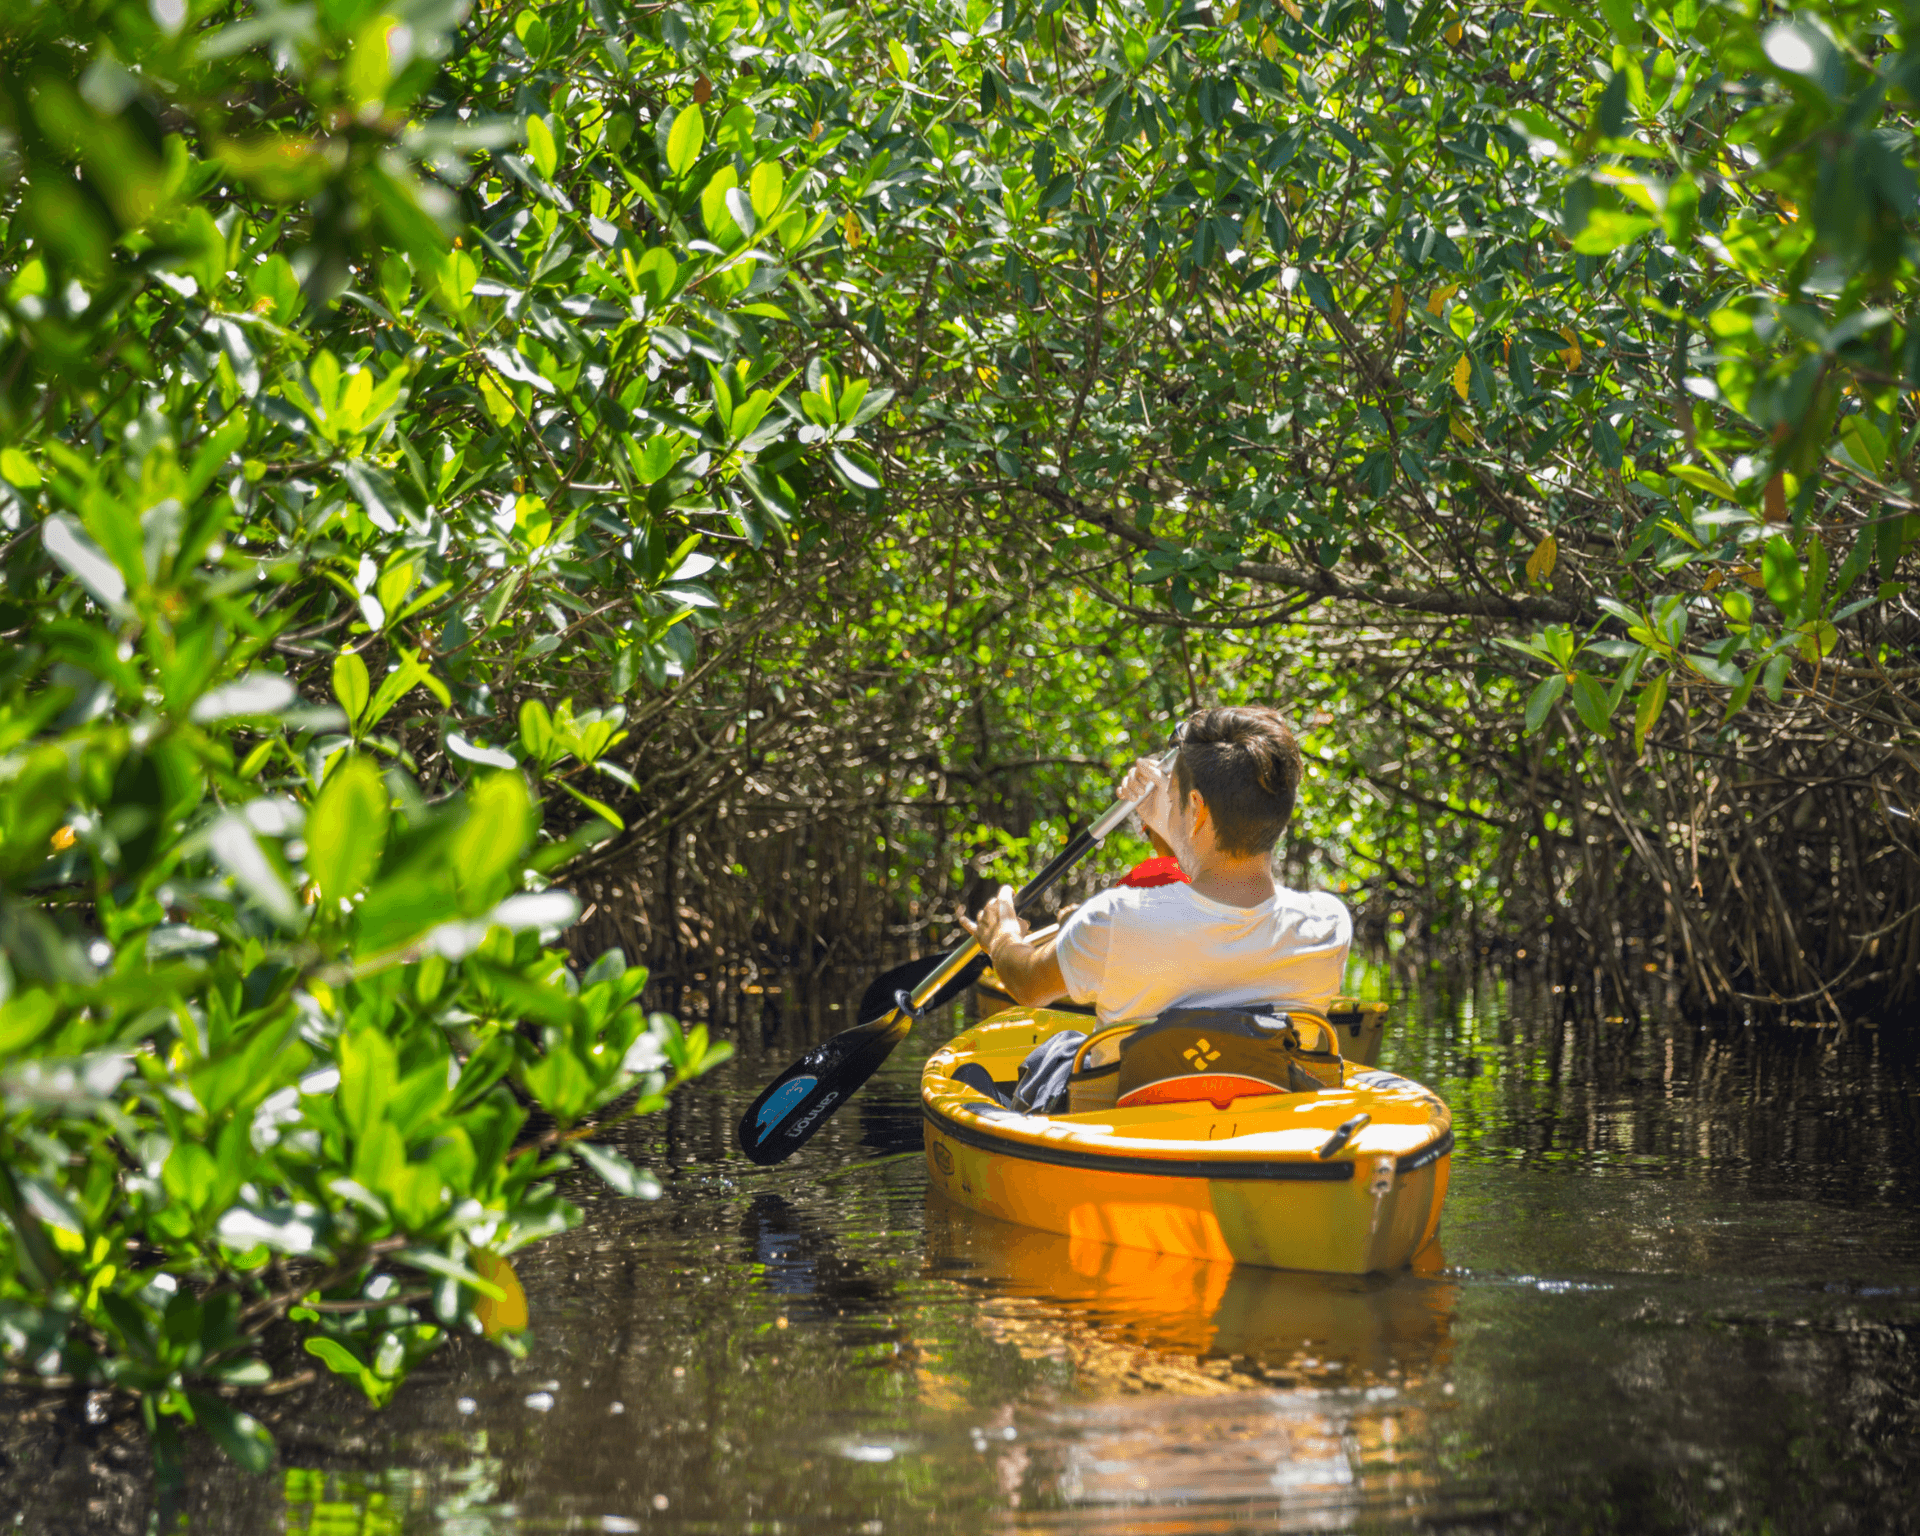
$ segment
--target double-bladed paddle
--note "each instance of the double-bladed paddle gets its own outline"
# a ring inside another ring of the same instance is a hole
[[[971,937],[946,955],[911,960],[884,973],[863,993],[856,1024],[806,1053],[762,1091],[740,1120],[737,1140],[748,1158],[761,1166],[782,1162],[802,1146],[833,1111],[863,1085],[910,1030],[914,1019],[960,994],[986,969],[987,957]],[[1092,825],[1075,836],[1015,897],[1015,910],[1024,915],[1040,897],[1106,838],[1141,802],[1137,799],[1116,802]],[[1163,772],[1172,764],[1177,745],[1156,760]]]

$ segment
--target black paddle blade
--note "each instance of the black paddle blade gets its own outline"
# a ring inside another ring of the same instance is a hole
[[[912,1020],[898,1013],[874,1023],[861,1025],[836,1035],[795,1062],[758,1096],[739,1121],[738,1140],[741,1150],[753,1162],[763,1166],[781,1163],[801,1148],[827,1118],[871,1077],[905,1035]]]
[[[870,1021],[881,1018],[898,1006],[898,992],[910,992],[947,959],[946,954],[929,957],[917,957],[892,968],[874,980],[861,996],[858,1012],[859,1020]],[[924,1014],[959,997],[978,980],[987,968],[988,960],[984,953],[969,964],[919,1010]]]

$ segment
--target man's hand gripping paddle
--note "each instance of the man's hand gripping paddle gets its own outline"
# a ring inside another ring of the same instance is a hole
[[[907,961],[878,977],[863,994],[858,1015],[861,1022],[809,1051],[769,1085],[743,1115],[737,1131],[741,1150],[758,1165],[782,1163],[803,1145],[823,1122],[873,1075],[910,1030],[915,1018],[951,1000],[974,982],[986,967],[987,957],[973,939],[944,955]],[[1023,914],[1137,808],[1138,799],[1117,802],[1091,826],[1074,837],[1015,897],[1015,908]],[[1156,760],[1163,772],[1171,766],[1177,746]]]

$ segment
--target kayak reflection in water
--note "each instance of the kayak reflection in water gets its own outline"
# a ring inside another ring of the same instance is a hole
[[[1279,712],[1267,707],[1222,707],[1199,711],[1188,719],[1170,775],[1144,757],[1135,763],[1119,791],[1123,800],[1144,794],[1137,815],[1157,848],[1169,849],[1174,869],[1159,861],[1069,912],[1052,935],[1032,935],[1004,885],[976,919],[958,918],[987,954],[999,981],[1020,1005],[1043,1006],[1064,997],[1093,1008],[1102,1024],[1156,1017],[1173,1007],[1256,1009],[1269,1017],[1294,1008],[1324,1017],[1342,981],[1353,925],[1345,903],[1329,892],[1295,892],[1275,882],[1272,853],[1293,812],[1303,770],[1298,746]],[[1021,1075],[1020,1108],[1051,1106],[1083,1036],[1069,1030],[1047,1040]]]
[[[1452,1327],[1459,1292],[1437,1243],[1428,1246],[1410,1272],[1388,1277],[1333,1276],[1210,1262],[1039,1231],[976,1214],[929,1190],[926,1203],[928,1273],[987,1297],[976,1324],[1031,1353],[1054,1355],[1074,1363],[1081,1393],[1097,1393],[1109,1375],[1124,1389],[1211,1390],[1261,1386],[1409,1387],[1444,1374],[1453,1354]]]

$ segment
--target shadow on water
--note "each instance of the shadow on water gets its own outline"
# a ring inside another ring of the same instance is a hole
[[[1458,1144],[1439,1269],[1354,1280],[1223,1267],[1078,1242],[974,1217],[929,1194],[918,1158],[918,1065],[952,1024],[925,1026],[792,1165],[756,1171],[732,1150],[733,1119],[767,1078],[846,1019],[829,1005],[859,985],[727,993],[716,981],[704,1003],[742,1052],[716,1081],[630,1129],[624,1151],[664,1175],[660,1202],[623,1202],[582,1180],[568,1190],[588,1213],[580,1230],[517,1257],[536,1327],[524,1361],[474,1343],[436,1356],[380,1416],[331,1383],[281,1407],[282,1469],[254,1481],[206,1457],[197,1469],[193,1530],[215,1533],[654,1531],[1069,1531],[1190,1533],[1292,1530],[1882,1531],[1920,1529],[1910,1490],[1920,1469],[1920,1113],[1912,1068],[1887,1061],[1876,1035],[1720,1039],[1649,1025],[1602,1038],[1563,1022],[1558,999],[1482,977],[1402,996],[1383,1063],[1434,1085],[1454,1106]],[[26,1500],[0,1470],[0,1505],[18,1500],[23,1532],[74,1529],[60,1498]]]

